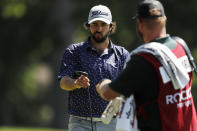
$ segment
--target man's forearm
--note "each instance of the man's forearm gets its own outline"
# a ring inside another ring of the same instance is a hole
[[[79,88],[81,88],[75,84],[75,79],[73,79],[67,76],[64,76],[60,81],[60,85],[61,89],[69,91]]]

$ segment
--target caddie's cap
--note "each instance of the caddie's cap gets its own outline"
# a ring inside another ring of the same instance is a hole
[[[133,17],[133,19],[138,18],[155,18],[165,16],[165,14],[163,6],[158,0],[144,0],[140,2],[137,7],[137,11],[136,16]]]
[[[108,24],[110,24],[112,21],[112,17],[111,12],[109,8],[103,5],[99,5],[92,7],[89,13],[88,21],[88,25],[89,24],[95,21],[99,20],[104,22]]]

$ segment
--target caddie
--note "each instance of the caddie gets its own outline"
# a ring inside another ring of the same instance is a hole
[[[162,4],[157,0],[143,0],[138,4],[135,18],[137,22],[137,30],[140,36],[145,43],[131,53],[131,58],[127,65],[126,69],[114,80],[110,82],[104,80],[97,88],[97,90],[102,97],[107,100],[113,99],[121,94],[128,98],[132,94],[134,94],[137,110],[138,128],[142,131],[197,131],[197,120],[195,107],[191,91],[192,83],[192,71],[193,69],[189,62],[189,60],[183,47],[180,43],[180,41],[174,40],[170,35],[166,33],[166,24],[167,18]]]

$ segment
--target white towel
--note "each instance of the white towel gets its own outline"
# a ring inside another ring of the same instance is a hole
[[[140,52],[145,52],[153,54],[160,62],[163,66],[166,72],[166,73],[169,77],[173,84],[175,90],[176,89],[182,89],[186,86],[189,81],[189,77],[187,71],[180,62],[177,58],[167,46],[166,48],[166,46],[156,42],[152,42],[143,45],[139,47],[133,51],[132,50],[131,55],[136,54]],[[132,55],[131,58],[132,60]]]

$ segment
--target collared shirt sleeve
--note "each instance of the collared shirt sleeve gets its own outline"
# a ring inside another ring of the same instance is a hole
[[[111,89],[112,89],[127,97],[128,97],[132,94],[145,93],[145,95],[148,94],[148,96],[152,96],[151,95],[155,96],[156,92],[158,91],[158,87],[157,74],[154,68],[151,63],[147,62],[145,59],[138,55],[133,55],[130,61],[128,62],[126,67],[120,75],[109,85]]]
[[[76,64],[76,60],[77,61],[75,56],[76,54],[76,50],[74,50],[74,46],[72,45],[70,45],[70,46],[66,48],[64,54],[62,58],[60,67],[58,76],[58,80],[59,80],[63,77],[65,76],[69,76],[72,77],[74,73],[74,69]]]

